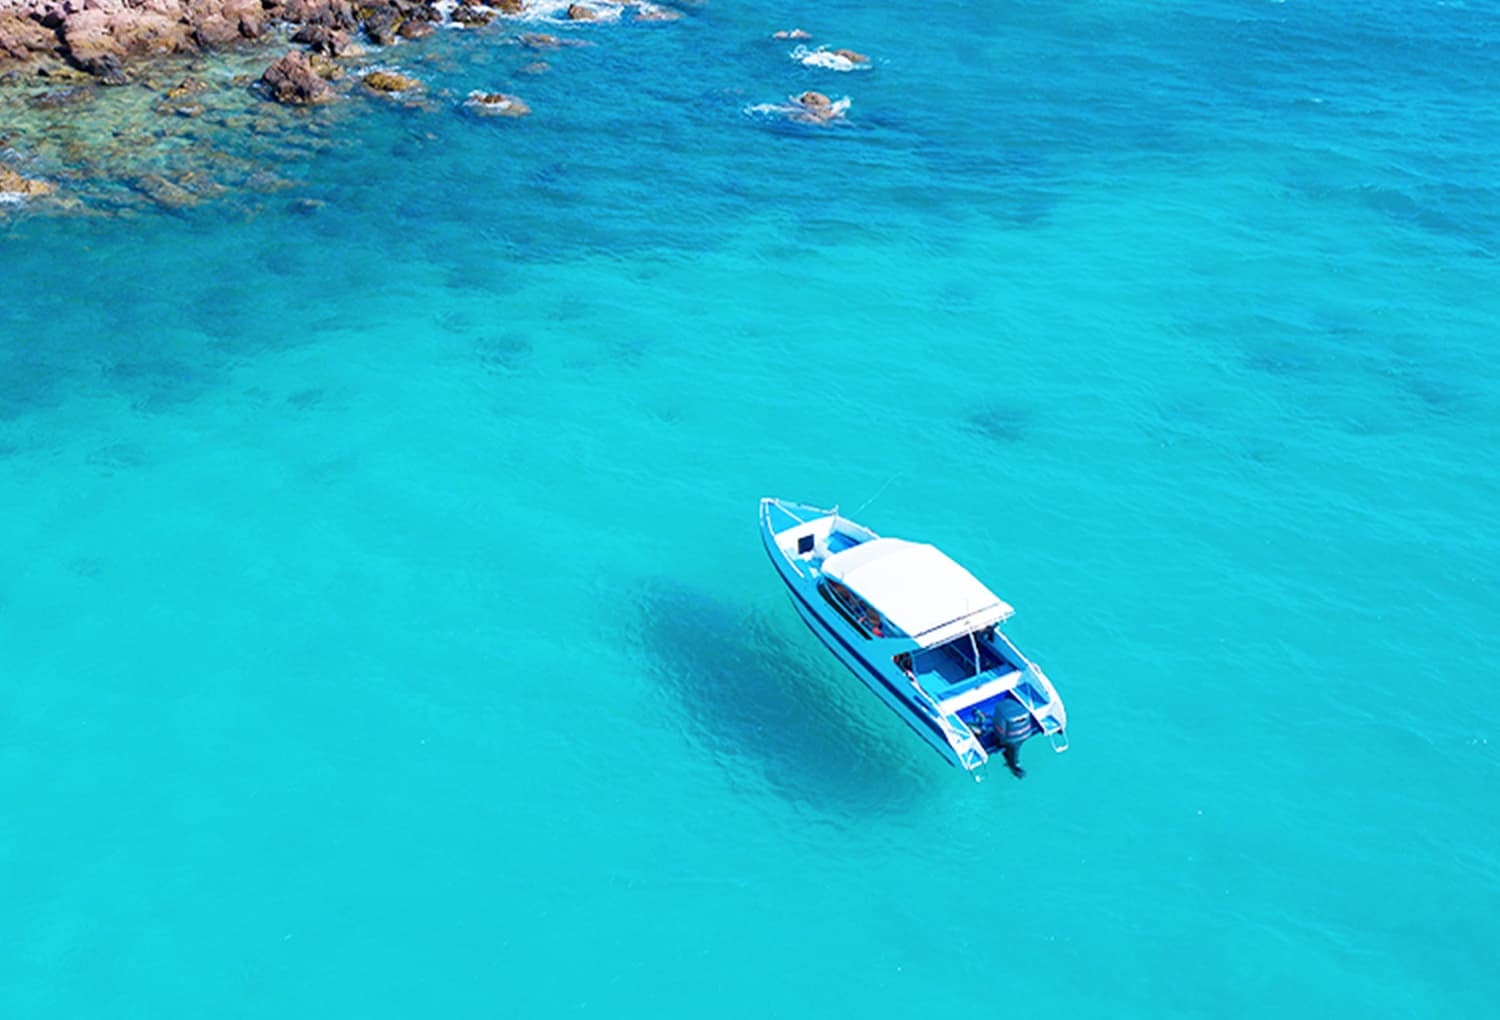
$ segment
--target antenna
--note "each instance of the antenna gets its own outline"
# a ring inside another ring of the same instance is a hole
[[[894,481],[901,476],[902,472],[899,471],[886,480],[886,481],[875,494],[858,507],[854,513],[856,516],[877,499],[889,486]]]

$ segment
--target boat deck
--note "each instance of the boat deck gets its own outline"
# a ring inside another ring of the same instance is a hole
[[[928,650],[916,656],[913,664],[917,682],[949,711],[960,713],[1012,692],[1030,706],[1042,707],[1049,703],[1048,697],[1025,680],[1019,667],[1002,656],[994,646],[982,641],[972,645],[960,641]],[[977,646],[980,668],[976,671],[974,653]]]

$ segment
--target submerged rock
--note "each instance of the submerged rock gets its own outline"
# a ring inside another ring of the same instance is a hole
[[[53,64],[39,67],[36,72],[39,77],[44,78],[51,82],[56,82],[64,84],[76,84],[89,83],[93,81],[92,75],[66,64]]]
[[[344,77],[345,71],[335,60],[325,55],[315,53],[310,56],[309,60],[312,67],[317,74],[326,81],[338,81]]]
[[[363,78],[363,83],[372,90],[385,93],[403,92],[420,87],[421,83],[417,80],[396,72],[380,71],[372,71]]]
[[[540,50],[555,49],[572,46],[586,46],[591,44],[582,40],[564,39],[550,33],[522,33],[518,38],[518,42],[529,49]]]
[[[682,17],[680,12],[670,9],[643,3],[638,9],[634,20],[641,22],[652,22],[678,20]]]
[[[189,208],[197,204],[198,197],[186,188],[167,179],[158,174],[146,174],[138,180],[136,186],[138,190],[164,208],[175,209]]]
[[[333,91],[313,67],[307,52],[295,50],[288,53],[266,70],[260,79],[274,100],[285,105],[310,105],[330,101],[334,96]]]
[[[186,77],[166,92],[165,96],[168,101],[176,101],[208,91],[209,86],[201,80],[191,77]]]
[[[30,98],[29,105],[36,109],[42,110],[59,109],[87,102],[93,99],[97,90],[97,85],[87,85],[37,93]]]

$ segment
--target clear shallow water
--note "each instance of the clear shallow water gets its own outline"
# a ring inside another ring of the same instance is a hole
[[[115,1015],[877,1014],[996,1008],[1077,1016],[1486,1015],[1500,940],[1500,696],[1494,691],[1500,371],[1497,367],[1496,16],[1478,8],[1282,4],[906,9],[705,6],[680,25],[596,27],[539,79],[507,78],[528,56],[481,32],[383,55],[453,93],[507,86],[537,110],[521,123],[394,109],[366,117],[344,146],[286,170],[307,187],[287,195],[123,222],[22,219],[0,233],[7,291],[0,325],[0,1012],[20,1016]],[[754,499],[769,494],[842,503],[879,531],[937,541],[1020,607],[1012,631],[1068,698],[1075,748],[1059,758],[1028,747],[1029,780],[969,783],[918,742],[804,633],[762,558]],[[810,86],[853,99],[848,125],[828,131],[773,125],[741,111]],[[766,34],[796,24],[876,57],[874,70],[843,75],[799,66]]]

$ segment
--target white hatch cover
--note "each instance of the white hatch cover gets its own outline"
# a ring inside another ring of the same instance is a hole
[[[957,563],[932,545],[879,537],[828,557],[821,565],[822,574],[847,586],[881,613],[886,620],[925,647],[936,646],[961,635],[1002,621],[1012,615],[1014,610]]]

